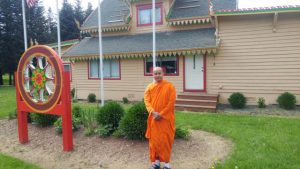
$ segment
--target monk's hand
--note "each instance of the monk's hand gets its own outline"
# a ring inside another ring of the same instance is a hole
[[[155,120],[159,120],[161,117],[159,113],[157,112],[152,112],[152,116],[153,116]]]

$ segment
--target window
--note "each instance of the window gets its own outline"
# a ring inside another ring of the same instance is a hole
[[[109,79],[120,79],[120,69],[119,65],[120,63],[118,59],[106,59],[108,60],[103,60],[103,74],[104,78]],[[99,60],[91,60],[93,61],[89,61],[89,78],[93,79],[97,79],[100,78],[100,70],[99,66],[100,64]]]
[[[148,26],[152,24],[152,5],[139,5],[141,6],[137,6],[137,21],[138,26]],[[156,10],[155,8],[156,14],[156,19],[155,17],[156,23],[157,24],[162,24],[162,3],[158,3],[157,5],[156,3]]]
[[[69,63],[63,63],[64,69],[64,71],[70,72],[70,81],[72,81],[72,75],[71,64]]]
[[[162,67],[163,71],[164,71],[165,75],[176,75],[176,77],[179,73],[178,72],[178,57],[176,56],[169,56],[165,57],[157,57],[156,60],[156,66]],[[152,75],[153,67],[153,62],[152,57],[150,57],[145,59],[145,75]]]

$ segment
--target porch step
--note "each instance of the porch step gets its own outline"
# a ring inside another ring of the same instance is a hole
[[[176,110],[187,111],[201,112],[206,111],[211,112],[215,112],[218,102],[218,95],[214,95],[203,93],[180,93],[179,95],[178,93],[177,99],[175,104],[175,108]]]

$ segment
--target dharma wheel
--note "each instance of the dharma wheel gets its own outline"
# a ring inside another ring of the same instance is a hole
[[[37,112],[42,113],[48,112],[60,101],[60,97],[62,92],[62,78],[63,66],[61,60],[54,50],[46,46],[38,45],[30,48],[21,56],[18,67],[17,72],[17,82],[16,84],[20,92],[21,97],[28,107]]]

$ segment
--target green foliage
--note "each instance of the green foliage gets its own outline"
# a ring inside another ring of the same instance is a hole
[[[127,97],[123,97],[122,99],[124,104],[128,104],[129,102],[128,98]]]
[[[61,117],[57,119],[54,124],[55,129],[56,133],[61,134],[62,132],[62,119]],[[80,119],[73,117],[72,120],[72,131],[77,131],[80,127]]]
[[[56,120],[58,119],[58,116],[49,114],[43,114],[35,113],[31,113],[30,115],[32,120],[36,125],[41,127],[45,127],[53,125]]]
[[[13,111],[9,112],[8,117],[11,121],[11,119],[16,119],[17,117],[17,110],[16,109]]]
[[[14,112],[16,108],[15,87],[0,86],[0,119],[5,118],[12,112]]]
[[[98,124],[102,125],[103,126],[107,125],[111,125],[113,129],[113,131],[117,129],[119,125],[119,123],[124,114],[124,110],[120,104],[112,101],[105,104],[100,110],[97,115],[97,120]]]
[[[190,132],[188,128],[186,127],[178,126],[177,128],[176,126],[175,137],[177,139],[184,139],[186,140],[190,138]]]
[[[141,102],[134,104],[128,111],[120,122],[120,125],[119,130],[121,130],[127,138],[132,139],[137,139],[141,140],[145,138],[145,134],[147,125],[147,121],[148,113],[146,108],[144,102]]]
[[[90,93],[88,96],[88,98],[87,98],[89,103],[93,103],[96,102],[96,95],[94,93]]]
[[[229,102],[231,106],[235,109],[237,109],[244,108],[246,104],[246,98],[242,93],[236,92],[237,93],[232,93],[228,99]]]
[[[72,87],[71,94],[72,100],[75,96],[75,88],[73,88]]]
[[[76,118],[80,118],[83,111],[81,107],[77,105],[75,106],[73,106],[72,109],[72,116]]]
[[[112,135],[112,136],[117,138],[121,138],[125,137],[125,135],[123,131],[119,129],[118,129],[114,131]]]
[[[288,110],[294,109],[296,104],[296,98],[294,94],[287,92],[286,92],[282,94],[277,98],[277,103],[278,103],[280,107],[285,109]]]
[[[112,125],[110,123],[109,125],[105,125],[97,128],[95,131],[100,137],[107,137],[111,135],[114,130]]]
[[[81,115],[81,121],[85,129],[85,131],[84,132],[86,136],[90,136],[94,134],[96,132],[94,131],[97,126],[96,116],[95,109],[93,108],[87,108],[89,109],[85,109]]]
[[[257,103],[259,108],[265,108],[266,107],[265,100],[263,97],[259,97]]]

